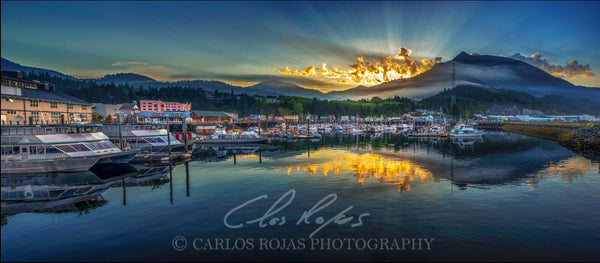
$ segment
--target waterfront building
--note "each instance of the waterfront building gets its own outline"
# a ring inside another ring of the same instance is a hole
[[[284,115],[283,118],[284,116],[284,121],[299,121],[299,119],[298,115]]]
[[[226,122],[231,123],[233,122],[234,116],[231,114],[221,111],[209,111],[199,110],[195,110],[191,112],[192,122],[193,125],[214,124],[221,124]]]
[[[160,100],[140,100],[139,108],[141,112],[149,111],[153,112],[172,111],[184,111],[188,112],[191,111],[191,103],[187,102],[188,103],[170,102],[164,102]]]
[[[1,71],[1,120],[3,125],[42,124],[58,124],[89,123],[91,119],[92,104],[80,99],[58,91],[57,92],[54,85],[24,78],[21,72],[17,71]]]

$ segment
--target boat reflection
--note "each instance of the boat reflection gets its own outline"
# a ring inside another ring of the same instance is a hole
[[[251,155],[255,153],[260,152],[268,148],[263,144],[253,143],[238,143],[236,144],[230,144],[208,145],[203,145],[195,149],[192,154],[193,160],[214,161],[222,161],[231,156],[236,155]]]
[[[172,168],[171,166],[140,166],[136,165],[131,167],[136,169],[136,171],[117,176],[112,176],[107,178],[102,181],[107,182],[115,182],[114,187],[117,187],[125,185],[128,186],[152,186],[152,188],[156,188],[169,182],[169,174]]]
[[[62,173],[34,174],[14,174],[2,176],[2,199],[1,212],[3,225],[7,222],[6,217],[27,212],[43,213],[56,212],[72,212],[89,213],[91,209],[102,206],[107,202],[102,195],[108,188],[123,187],[123,204],[126,205],[126,187],[137,186],[149,186],[155,189],[171,181],[172,170],[177,164],[154,166],[123,164],[107,164],[98,166],[90,171]]]
[[[99,207],[106,203],[101,194],[113,185],[113,183],[104,183],[94,174],[88,171],[84,172],[61,173],[8,175],[2,177],[2,191],[1,213],[3,218],[21,213],[28,212],[46,213],[51,212],[59,213],[62,212],[72,212],[89,213],[89,210]],[[5,219],[2,223],[6,223]]]

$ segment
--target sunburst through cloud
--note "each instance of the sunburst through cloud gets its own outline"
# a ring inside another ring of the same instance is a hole
[[[287,75],[296,75],[310,77],[321,77],[333,80],[340,84],[355,84],[369,86],[375,85],[394,80],[408,78],[415,76],[428,70],[437,63],[441,62],[441,57],[430,59],[425,58],[417,59],[410,56],[412,51],[404,47],[400,47],[398,54],[394,56],[387,56],[373,62],[365,61],[362,55],[358,56],[356,64],[349,65],[349,69],[344,69],[338,66],[333,66],[329,69],[326,63],[322,63],[321,67],[310,65],[305,67],[301,70],[295,69],[291,69],[286,65],[283,70],[276,67],[272,68],[276,73]]]

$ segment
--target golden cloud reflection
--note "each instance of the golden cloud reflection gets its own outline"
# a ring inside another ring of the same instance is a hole
[[[441,58],[429,59],[415,59],[410,56],[411,50],[401,47],[399,53],[393,57],[389,56],[380,59],[374,63],[365,62],[363,56],[358,56],[356,64],[350,65],[348,71],[334,66],[330,70],[324,62],[320,68],[312,65],[305,67],[301,70],[291,69],[287,66],[282,70],[275,67],[272,70],[280,74],[306,76],[320,76],[328,79],[332,79],[340,84],[355,84],[371,86],[398,79],[410,78],[428,70],[436,64],[441,62]]]
[[[375,154],[363,154],[361,155],[349,153],[345,153],[344,155],[335,157],[334,160],[319,164],[305,164],[286,166],[287,175],[292,175],[293,173],[302,171],[311,175],[320,174],[327,176],[333,174],[337,175],[345,172],[349,172],[356,176],[361,185],[365,184],[365,179],[371,178],[376,179],[388,185],[393,185],[397,187],[399,192],[411,191],[410,182],[417,181],[433,181],[433,174],[426,169],[407,160],[394,160]]]

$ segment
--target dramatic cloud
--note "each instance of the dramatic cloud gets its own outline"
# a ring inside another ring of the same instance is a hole
[[[538,67],[554,76],[563,78],[566,77],[575,78],[579,76],[584,76],[582,77],[587,78],[595,76],[592,72],[587,72],[591,70],[589,64],[583,65],[578,64],[578,60],[572,60],[568,62],[566,66],[554,65],[549,64],[547,60],[543,58],[541,53],[537,52],[530,57],[523,56],[519,53],[515,53],[511,58],[523,61]]]
[[[365,62],[364,56],[358,56],[356,64],[349,65],[350,69],[342,69],[334,66],[330,70],[324,62],[320,68],[312,65],[305,67],[301,70],[291,69],[287,66],[283,69],[273,68],[276,73],[287,75],[310,76],[316,76],[334,80],[340,84],[356,84],[369,86],[387,82],[392,80],[412,77],[430,69],[434,65],[441,62],[441,58],[439,57],[432,60],[428,59],[422,59],[420,60],[410,57],[411,50],[401,47],[399,53],[392,58],[391,56],[380,58],[374,63]]]

